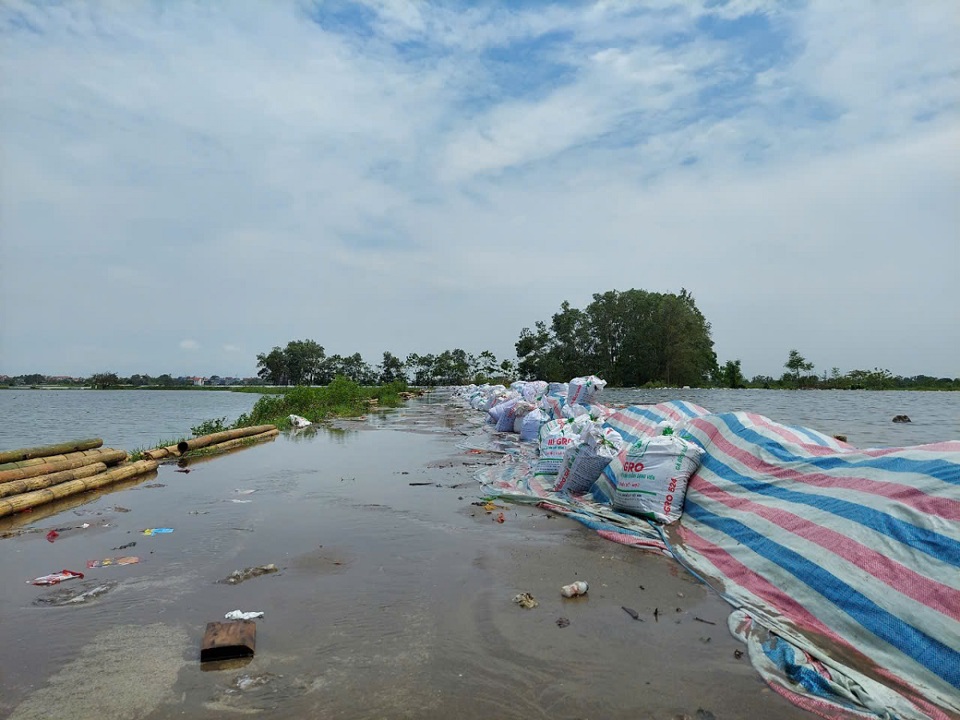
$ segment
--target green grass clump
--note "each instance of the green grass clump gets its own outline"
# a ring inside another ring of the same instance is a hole
[[[383,386],[365,387],[343,376],[337,376],[327,387],[310,387],[300,386],[288,389],[284,394],[266,395],[259,398],[250,413],[241,416],[233,427],[238,427],[261,424],[273,424],[282,429],[290,427],[289,415],[294,414],[315,422],[334,417],[360,416],[371,408],[370,399],[377,399],[376,407],[397,407],[404,401],[400,394],[408,389],[405,382],[397,381]]]
[[[133,462],[144,459],[143,455],[146,451],[161,448],[168,447],[176,444],[185,439],[181,437],[176,439],[159,440],[156,444],[149,446],[140,446],[129,452],[129,460]]]

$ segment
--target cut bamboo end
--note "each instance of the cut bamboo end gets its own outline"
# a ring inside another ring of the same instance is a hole
[[[271,430],[276,430],[276,427],[272,425],[261,425],[234,429],[202,436],[179,442],[177,445],[177,449],[181,454],[193,450],[217,444],[234,439],[253,436],[262,434]]]

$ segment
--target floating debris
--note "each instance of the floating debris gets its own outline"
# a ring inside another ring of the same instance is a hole
[[[236,570],[225,578],[219,581],[221,583],[234,585],[259,576],[278,572],[278,567],[272,563],[267,565],[246,568],[242,570]]]
[[[564,617],[559,617],[556,621],[557,626],[560,628],[564,628],[570,626],[570,620]]]
[[[87,581],[87,585],[74,586],[53,591],[37,598],[33,601],[33,605],[58,607],[65,606],[83,604],[103,595],[116,586],[116,582],[94,583]]]
[[[55,585],[67,580],[74,579],[83,579],[85,574],[64,569],[62,571],[38,577],[32,580],[27,581],[28,584],[43,586],[50,585]]]
[[[86,565],[88,569],[91,569],[119,565],[117,566],[136,564],[140,563],[140,558],[136,556],[122,556],[124,557],[110,558],[105,558],[101,560],[93,560],[87,561]]]
[[[223,616],[227,620],[251,620],[261,618],[266,614],[262,611],[247,611],[235,610],[227,613]]]
[[[633,609],[625,606],[621,606],[622,610],[623,610],[631,617],[636,621],[640,621],[643,622],[642,618],[640,618],[639,613]]]
[[[173,528],[150,528],[142,530],[142,534],[146,536],[151,536],[159,534],[169,534],[174,532]]]

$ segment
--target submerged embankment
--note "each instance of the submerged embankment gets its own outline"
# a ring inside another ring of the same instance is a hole
[[[765,687],[724,625],[729,607],[669,558],[610,543],[572,521],[532,507],[505,505],[487,512],[475,474],[503,457],[477,414],[448,404],[435,394],[402,408],[279,438],[276,442],[181,467],[163,465],[149,481],[94,493],[56,508],[56,514],[0,520],[3,582],[0,592],[2,690],[0,712],[16,719],[47,717],[51,708],[66,707],[72,717],[211,718],[253,711],[276,717],[583,717],[671,719],[681,717],[809,717]],[[198,660],[204,624],[236,609],[261,611],[255,658],[245,666],[204,672]],[[45,590],[26,581],[62,568],[81,569],[86,576]],[[272,563],[280,570],[236,585],[218,582],[237,570]],[[591,586],[586,596],[564,599],[559,587],[582,578]],[[86,568],[87,562],[134,555],[139,563]],[[540,603],[527,611],[511,601],[525,591]],[[53,528],[60,532],[54,543],[45,538]],[[161,527],[171,533],[143,534]]]

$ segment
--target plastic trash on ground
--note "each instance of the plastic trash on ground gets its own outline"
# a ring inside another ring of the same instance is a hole
[[[513,598],[513,602],[525,609],[532,609],[537,607],[539,603],[528,591],[517,595]]]
[[[60,572],[48,574],[26,582],[30,584],[42,586],[55,585],[67,580],[74,579],[84,579],[84,574],[80,572],[76,572],[65,569]]]
[[[584,595],[588,592],[589,587],[587,582],[583,581],[577,581],[575,582],[561,587],[561,595],[568,598]]]
[[[267,565],[246,568],[242,570],[237,570],[219,582],[225,584],[236,585],[246,580],[266,574],[274,573],[278,572],[278,567],[272,563]]]

